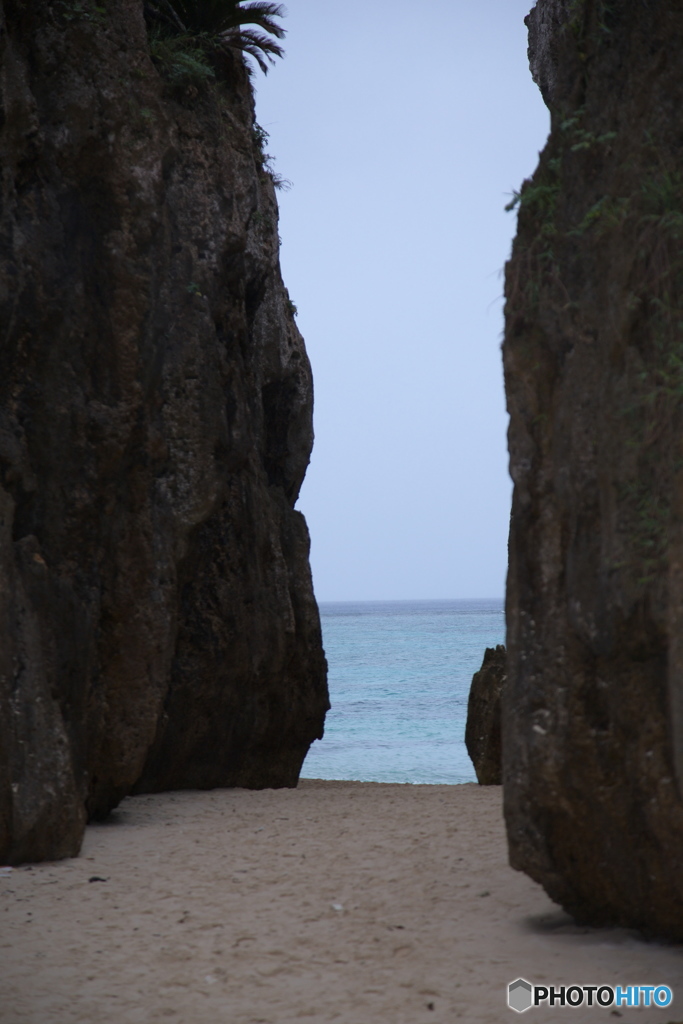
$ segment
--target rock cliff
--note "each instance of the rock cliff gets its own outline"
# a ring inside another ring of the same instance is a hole
[[[494,648],[486,648],[481,668],[473,675],[468,701],[468,709],[465,736],[466,747],[475,769],[478,782],[482,785],[500,785],[502,781],[501,724],[501,698],[507,675],[506,650],[504,645],[498,645]]]
[[[509,444],[514,490],[508,589],[508,678],[503,709],[504,792],[511,863],[531,876],[580,921],[618,923],[676,939],[683,939],[683,375],[683,64],[683,10],[678,5],[598,0],[540,0],[528,18],[531,68],[552,115],[551,133],[534,176],[521,189],[517,235],[506,275],[505,375],[510,419]]]
[[[0,864],[76,854],[86,818],[105,815],[126,793],[175,787],[294,786],[310,741],[321,735],[328,702],[319,620],[310,578],[306,524],[294,507],[312,445],[312,385],[309,364],[279,272],[276,198],[254,125],[253,95],[242,59],[224,54],[216,78],[167,73],[152,61],[141,0],[0,2],[2,202],[0,222],[0,638]]]

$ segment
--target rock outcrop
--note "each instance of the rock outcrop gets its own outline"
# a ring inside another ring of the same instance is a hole
[[[507,672],[505,645],[498,645],[494,648],[486,648],[481,668],[473,676],[469,696],[465,740],[468,753],[474,766],[478,782],[482,785],[500,785],[502,781],[501,724],[501,699]]]
[[[540,0],[529,16],[531,66],[552,114],[552,130],[534,176],[520,190],[518,231],[506,276],[505,375],[510,416],[509,447],[514,488],[507,601],[508,680],[503,705],[504,794],[511,863],[541,883],[551,896],[582,922],[622,924],[679,940],[683,938],[683,438],[683,138],[680,119],[683,102],[683,10],[678,5],[596,0]]]
[[[4,0],[0,5],[2,150],[0,418],[0,864],[76,854],[86,818],[104,816],[126,793],[174,787],[294,786],[310,741],[321,736],[328,700],[319,619],[311,585],[306,524],[294,507],[313,443],[310,365],[279,272],[276,196],[254,127],[253,97],[243,60],[224,54],[217,82],[183,78],[192,60],[166,76],[152,60],[141,1]]]

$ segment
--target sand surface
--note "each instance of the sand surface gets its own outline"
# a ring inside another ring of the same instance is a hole
[[[525,876],[508,868],[499,787],[413,786],[303,781],[297,790],[187,792],[129,798],[107,823],[89,827],[79,859],[0,871],[0,1021],[4,1024],[139,1024],[161,1021],[183,1024],[285,1024],[302,1021],[353,1024],[446,1024],[458,1020],[477,1022],[616,1021],[614,1009],[532,1009],[521,1017],[506,1007],[507,983],[521,976],[536,984],[669,984],[675,991],[674,1003],[667,1009],[620,1009],[621,1024],[683,1021],[683,947],[646,943],[627,931],[578,928]]]

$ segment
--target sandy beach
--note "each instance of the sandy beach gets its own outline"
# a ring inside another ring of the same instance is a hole
[[[0,871],[0,1021],[4,1024],[138,1024],[173,1020],[183,1024],[289,1024],[296,1021],[399,1024],[566,1020],[576,1024],[592,1021],[683,1022],[683,947],[649,943],[624,930],[596,930],[575,926],[532,880],[508,867],[499,787],[385,785],[373,783],[302,781],[297,790],[183,792],[128,798],[107,822],[89,827],[80,858]],[[520,975],[537,984],[667,984],[674,989],[674,1003],[668,1009],[532,1008],[523,1018],[506,1008],[506,985]]]

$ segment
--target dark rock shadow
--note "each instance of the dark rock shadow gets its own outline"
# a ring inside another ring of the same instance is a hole
[[[132,817],[128,812],[116,809],[112,811],[105,817],[93,821],[88,824],[88,829],[100,828],[118,827],[128,825],[135,824]]]
[[[521,920],[520,925],[524,931],[542,935],[551,935],[555,934],[566,935],[584,935],[596,931],[592,927],[578,924],[569,914],[562,910],[558,910],[544,914],[527,916]]]
[[[555,936],[560,938],[582,936],[585,941],[618,946],[636,943],[655,946],[683,948],[683,944],[666,940],[658,936],[650,936],[634,929],[605,925],[604,927],[582,924],[576,921],[567,913],[559,909],[548,913],[520,918],[519,923],[520,930],[528,934],[534,934],[548,938]]]

